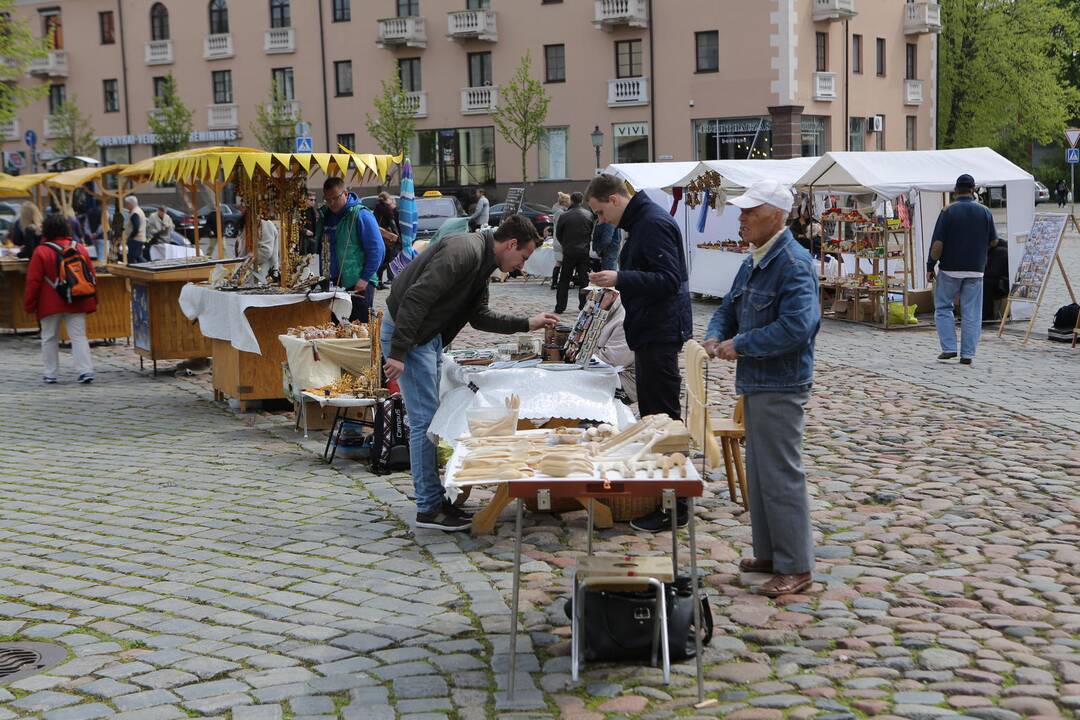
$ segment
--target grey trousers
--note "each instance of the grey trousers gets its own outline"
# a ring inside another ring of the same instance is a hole
[[[746,394],[744,402],[744,420],[746,432],[746,459],[754,557],[761,560],[771,560],[776,574],[798,574],[812,571],[814,567],[814,551],[808,499],[802,461],[802,440],[805,426],[804,407],[809,397],[809,391],[791,393],[773,392]]]

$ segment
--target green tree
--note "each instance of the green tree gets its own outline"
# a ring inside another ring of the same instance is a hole
[[[404,154],[415,132],[415,106],[402,86],[400,76],[395,72],[391,77],[381,83],[381,94],[374,99],[375,115],[366,114],[366,127],[369,133],[383,152],[392,155]]]
[[[97,149],[93,129],[89,117],[82,113],[77,104],[77,98],[73,96],[70,100],[64,102],[51,116],[50,123],[56,135],[52,143],[53,149],[61,156],[94,155]]]
[[[1080,107],[1080,88],[1068,81],[1069,65],[1074,62],[1080,17],[1058,0],[945,0],[941,3],[943,30],[940,38],[938,144],[943,147],[991,146],[1027,166],[1026,149],[1033,142],[1047,144],[1060,139],[1061,132]]]
[[[34,38],[26,20],[13,18],[11,12],[16,0],[0,0],[0,123],[5,123],[15,118],[16,112],[19,108],[42,98],[48,94],[48,84],[36,84],[29,86],[25,86],[9,80],[16,80],[25,74],[30,61],[47,56],[46,40]]]
[[[188,146],[193,125],[191,111],[184,103],[178,93],[175,80],[170,72],[165,79],[161,94],[154,101],[155,109],[147,113],[147,120],[150,130],[156,136],[155,149],[162,154],[182,150]]]
[[[492,113],[492,119],[499,133],[505,140],[519,149],[521,154],[522,181],[527,183],[527,151],[540,140],[544,129],[543,125],[547,116],[550,99],[541,83],[531,76],[532,62],[530,53],[526,52],[509,83],[499,87],[496,109]]]
[[[283,90],[275,80],[272,84],[267,101],[256,106],[256,121],[249,126],[260,148],[273,152],[293,152],[295,148],[295,126],[301,119],[295,105],[285,95]]]

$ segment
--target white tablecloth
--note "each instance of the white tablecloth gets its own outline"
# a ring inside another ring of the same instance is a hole
[[[444,354],[440,388],[440,405],[429,427],[429,435],[444,439],[452,444],[469,431],[465,411],[472,407],[502,405],[506,396],[516,394],[521,400],[519,419],[544,420],[551,418],[579,419],[612,424],[621,430],[637,421],[631,410],[613,397],[618,384],[618,375],[612,370],[576,370],[554,371],[537,368],[492,370],[481,367],[459,365]],[[480,390],[475,393],[468,386],[470,381]]]
[[[183,246],[160,243],[150,246],[150,254],[151,260],[156,260],[190,257],[195,256],[195,248],[192,246]]]
[[[548,246],[543,246],[536,249],[526,262],[523,268],[524,272],[531,276],[538,277],[547,278],[552,276],[555,265],[555,259],[553,247]]]
[[[238,350],[258,354],[262,354],[258,341],[245,315],[245,310],[250,307],[275,307],[295,304],[300,302],[332,300],[331,309],[339,317],[350,317],[352,306],[350,296],[344,292],[302,294],[252,295],[215,290],[207,286],[189,283],[181,289],[179,301],[182,312],[192,321],[198,320],[200,332],[206,337],[228,341]]]

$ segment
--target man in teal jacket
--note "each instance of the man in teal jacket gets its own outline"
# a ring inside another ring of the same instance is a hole
[[[374,302],[377,272],[383,261],[385,246],[374,214],[359,201],[356,196],[346,190],[344,180],[338,176],[326,179],[323,188],[325,204],[319,211],[315,234],[321,244],[320,261],[321,272],[335,285],[346,289],[352,296],[353,307],[350,319],[366,322]]]

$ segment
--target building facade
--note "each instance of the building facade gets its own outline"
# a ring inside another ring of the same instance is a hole
[[[40,138],[38,148],[47,158],[54,130],[49,116],[63,101],[74,99],[92,121],[103,161],[132,163],[155,152],[146,117],[168,74],[194,115],[194,144],[255,144],[251,126],[276,81],[296,118],[310,123],[315,152],[336,149],[338,142],[361,152],[379,152],[364,125],[383,80],[398,73],[413,105],[417,131],[410,150],[418,187],[444,189],[521,182],[521,152],[498,135],[489,111],[498,104],[498,85],[507,83],[526,51],[551,100],[543,140],[526,154],[529,179],[564,186],[587,181],[600,163],[817,155],[829,150],[898,150],[935,148],[937,35],[941,14],[936,2],[900,0],[17,0],[14,12],[50,43],[49,57],[35,62],[18,82],[49,85],[47,98],[18,111],[17,119],[0,128],[8,169],[28,159],[25,131],[33,128]]]

